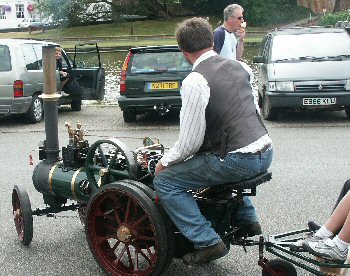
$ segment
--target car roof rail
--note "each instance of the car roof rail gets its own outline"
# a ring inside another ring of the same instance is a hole
[[[278,27],[272,30],[274,31],[278,31],[291,30],[302,29],[306,27],[295,26],[291,26],[293,27]]]
[[[180,51],[177,45],[166,45],[162,46],[148,46],[134,47],[129,49],[129,51],[133,53],[140,52],[155,52],[168,49],[166,50]]]
[[[331,25],[327,25],[323,26],[314,25],[312,26],[307,26],[303,27],[301,26],[285,27],[281,27],[273,29],[270,33],[273,32],[286,32],[286,34],[289,30],[291,32],[295,31],[298,32],[298,30],[303,31],[301,30],[305,30],[305,31],[309,29],[310,31],[313,30],[318,30],[322,31],[322,29],[334,29],[331,31],[338,32],[339,29],[344,29],[342,28],[336,28]],[[330,31],[332,30],[328,30]]]
[[[316,25],[312,26],[308,26],[307,28],[333,28],[335,27],[331,25],[327,25],[321,26]]]

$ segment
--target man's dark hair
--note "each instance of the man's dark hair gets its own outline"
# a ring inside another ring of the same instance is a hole
[[[178,45],[180,49],[190,53],[205,49],[213,46],[213,35],[212,28],[208,21],[202,18],[196,17],[189,19],[185,20],[178,24],[175,33],[176,38]]]

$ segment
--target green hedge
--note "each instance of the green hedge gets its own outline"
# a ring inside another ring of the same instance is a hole
[[[270,3],[266,2],[264,6],[259,7],[255,7],[249,10],[246,10],[246,15],[247,21],[249,20],[251,25],[256,26],[270,26],[291,23],[303,19],[310,17],[310,12],[313,16],[313,14],[310,10],[303,7],[290,6],[288,5],[282,7],[275,3]],[[283,10],[283,12],[280,11]]]
[[[340,11],[340,12],[333,14],[329,14],[322,17],[319,22],[319,25],[323,26],[330,25],[335,26],[335,24],[339,21],[349,21],[350,19],[350,15],[349,11]]]

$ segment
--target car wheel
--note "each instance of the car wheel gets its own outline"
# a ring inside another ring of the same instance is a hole
[[[81,111],[82,100],[72,100],[71,105],[72,112],[73,111]]]
[[[350,119],[350,107],[345,107],[345,112],[348,118]]]
[[[136,113],[133,112],[129,110],[124,110],[123,113],[124,122],[135,122],[136,120]]]
[[[270,121],[276,120],[278,116],[278,110],[277,112],[276,108],[272,108],[270,107],[266,98],[266,96],[263,97],[263,101],[262,110],[263,118]]]
[[[261,109],[262,105],[262,97],[260,93],[258,93],[258,105]]]
[[[37,96],[39,95],[33,95],[31,104],[28,110],[25,115],[25,121],[28,123],[32,123],[34,124],[40,122],[43,118],[44,112],[43,108],[43,104],[42,100]]]

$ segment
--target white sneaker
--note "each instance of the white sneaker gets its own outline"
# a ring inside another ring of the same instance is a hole
[[[303,244],[306,243],[310,242],[314,242],[322,240],[322,238],[320,238],[314,235],[314,233],[310,233],[306,234],[305,238],[300,239],[292,243],[291,243],[290,247],[296,250],[298,249],[302,249],[303,248]]]
[[[314,241],[306,242],[303,244],[303,248],[314,255],[320,257],[327,259],[336,261],[340,261],[342,262],[346,260],[348,252],[348,248],[347,248],[343,251],[342,251],[337,247],[332,239],[328,238],[318,241]]]

